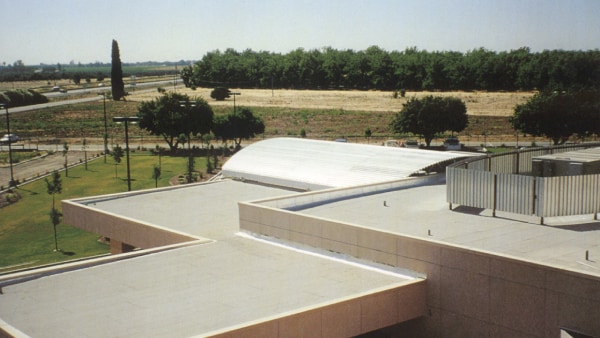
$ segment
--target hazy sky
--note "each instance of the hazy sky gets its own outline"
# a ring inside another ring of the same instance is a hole
[[[122,62],[198,60],[209,51],[229,48],[286,53],[297,48],[316,49],[329,46],[339,50],[346,49],[363,50],[374,44],[388,51],[416,47],[421,50],[434,51],[449,50],[463,52],[481,47],[495,51],[507,51],[526,46],[535,52],[547,49],[584,50],[600,49],[600,0],[252,0],[0,0],[0,62],[12,63],[21,59],[25,64],[83,62],[111,62],[111,40],[118,40]]]

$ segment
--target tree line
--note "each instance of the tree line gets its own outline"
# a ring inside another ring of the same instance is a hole
[[[16,90],[11,90],[0,92],[0,103],[2,103],[9,107],[15,107],[29,105],[45,103],[49,101],[47,97],[31,89],[14,89]]]
[[[0,82],[29,81],[49,81],[83,79],[96,79],[100,77],[104,78],[110,75],[111,69],[111,63],[107,63],[69,64],[62,64],[58,63],[54,65],[48,64],[41,64],[36,66],[30,65],[25,65],[21,59],[11,64],[4,64],[0,65]],[[155,76],[172,75],[176,73],[177,69],[190,64],[190,61],[181,61],[175,62],[166,62],[162,63],[154,62],[123,63],[124,68],[124,72],[123,76],[128,77],[131,75]]]
[[[527,47],[509,51],[497,52],[481,48],[466,52],[442,51],[430,52],[413,47],[400,51],[387,51],[375,46],[362,51],[346,50],[337,50],[330,47],[310,50],[299,48],[285,54],[262,51],[257,52],[250,49],[239,52],[233,49],[217,50],[205,54],[202,59],[191,66],[184,67],[180,74],[187,87],[217,87],[313,89],[329,89],[422,90],[437,90],[441,91],[462,90],[512,91],[521,90],[559,90],[597,87],[600,83],[600,50],[580,51],[550,50],[533,52]]]

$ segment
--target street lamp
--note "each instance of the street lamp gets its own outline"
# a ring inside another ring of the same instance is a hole
[[[230,92],[230,95],[233,95],[234,99],[234,114],[236,111],[236,106],[235,99],[237,95],[241,95],[241,93],[239,92]]]
[[[9,115],[8,107],[5,103],[0,103],[0,109],[5,109],[6,120],[8,139],[9,164],[10,170],[10,175],[9,188],[12,187],[16,187],[16,183],[14,179],[13,172],[13,164],[12,157],[11,142],[12,144],[10,128]]]
[[[139,121],[139,117],[113,117],[113,122],[122,123],[124,123],[125,127],[125,134],[126,150],[127,172],[128,191],[131,191],[131,183],[130,170],[129,155],[128,132],[128,125],[131,121],[131,123],[136,123]]]
[[[101,92],[103,93],[97,95],[103,95],[103,99],[104,119],[104,133],[103,137],[104,145],[104,163],[106,163],[107,159],[106,161],[108,150],[108,138],[107,125],[106,104],[106,92]]]
[[[188,138],[188,177],[187,179],[188,183],[192,183],[192,170],[194,169],[192,152],[191,151],[191,131],[186,130]],[[189,117],[191,113],[190,108],[192,108],[196,106],[196,102],[195,101],[189,102],[191,101],[179,101],[180,107],[184,108],[186,109],[186,113],[189,119]]]

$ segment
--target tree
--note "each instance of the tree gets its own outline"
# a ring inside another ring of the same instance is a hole
[[[212,127],[213,113],[212,109],[205,100],[199,97],[190,97],[184,94],[172,93],[166,93],[152,101],[143,101],[138,107],[139,127],[148,130],[152,135],[162,136],[173,152],[181,142],[186,140],[180,137],[183,133],[189,139],[193,135],[201,135],[209,133]]]
[[[241,144],[242,139],[249,139],[255,136],[255,135],[264,133],[265,126],[263,121],[259,117],[255,117],[251,111],[246,107],[225,116],[222,115],[215,119],[213,130],[215,137],[221,139],[224,143],[228,140],[234,141],[236,149],[239,149]]]
[[[344,50],[338,51],[330,47],[308,50],[299,48],[282,55],[268,52],[255,52],[249,49],[240,53],[230,48],[223,52],[218,50],[209,52],[199,61],[191,66],[184,67],[181,76],[186,86],[191,88],[211,86],[215,83],[243,88],[350,88],[391,90],[397,88],[412,90],[516,90],[549,89],[566,90],[574,86],[580,89],[598,86],[600,75],[600,50],[570,51],[556,50],[533,53],[527,47],[507,52],[497,52],[479,48],[464,53],[448,51],[421,51],[411,46],[402,51],[388,52],[376,46],[371,46],[363,51]]]
[[[544,91],[534,95],[526,103],[515,106],[514,114],[510,118],[510,122],[515,130],[535,136],[545,136],[551,139],[555,145],[565,143],[573,134],[577,134],[581,137],[591,134],[598,134],[600,130],[600,102],[597,91],[560,92],[556,91]]]
[[[111,155],[113,158],[115,162],[115,178],[117,178],[117,166],[121,161],[122,157],[124,156],[124,152],[122,148],[117,144],[113,149],[111,153]]]
[[[52,207],[51,211],[49,215],[53,225],[54,231],[55,251],[59,251],[57,241],[57,234],[56,227],[60,222],[62,214],[56,209],[55,204],[55,195],[62,193],[62,183],[60,175],[58,171],[54,171],[52,175],[52,179],[49,181],[47,177],[45,180],[47,187],[47,193],[52,196]]]
[[[459,132],[465,129],[468,124],[468,118],[466,110],[466,105],[460,99],[452,97],[436,97],[429,95],[421,99],[411,98],[403,105],[403,109],[395,116],[391,124],[393,131],[397,133],[409,132],[414,134],[421,135],[425,141],[428,148],[435,135],[446,131]]]
[[[155,188],[157,188],[158,182],[157,184],[159,177],[160,179],[161,173],[161,167],[158,165],[154,165],[153,168],[152,178],[155,180]]]
[[[218,101],[224,101],[225,99],[230,97],[231,92],[228,88],[224,87],[217,87],[212,90],[210,94],[211,98],[212,98]]]
[[[81,79],[81,75],[80,73],[77,73],[73,74],[73,83],[76,84],[80,84]]]
[[[68,177],[68,157],[69,145],[65,142],[63,145],[62,155],[64,156],[65,160],[64,164],[65,172],[65,176]]]
[[[116,40],[112,40],[112,58],[111,79],[111,83],[113,100],[118,101],[126,95],[124,87],[123,75],[122,66],[120,58],[119,46]]]
[[[217,169],[219,164],[218,155],[216,151],[215,150],[213,145],[210,145],[210,152],[212,153],[213,157],[213,168],[216,169]],[[207,163],[211,162],[209,161],[211,160],[207,158]],[[208,173],[212,173],[212,170],[211,172]]]
[[[187,170],[188,174],[187,175],[187,183],[192,183],[193,181],[193,174],[195,171],[195,161],[194,157],[190,155],[191,156],[188,156],[187,166]]]
[[[86,172],[88,169],[87,150],[88,146],[87,147],[87,142],[85,136],[84,136],[82,140],[82,150],[84,153],[84,165]]]
[[[196,90],[196,86],[194,82],[193,81],[193,67],[191,66],[184,66],[180,72],[180,76],[183,81],[184,85],[188,88],[191,88],[192,90]]]

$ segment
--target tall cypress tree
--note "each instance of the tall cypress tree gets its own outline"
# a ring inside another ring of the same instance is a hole
[[[116,40],[112,40],[112,59],[111,80],[112,92],[113,100],[118,101],[125,96],[122,67],[120,58],[120,54],[118,44]]]

